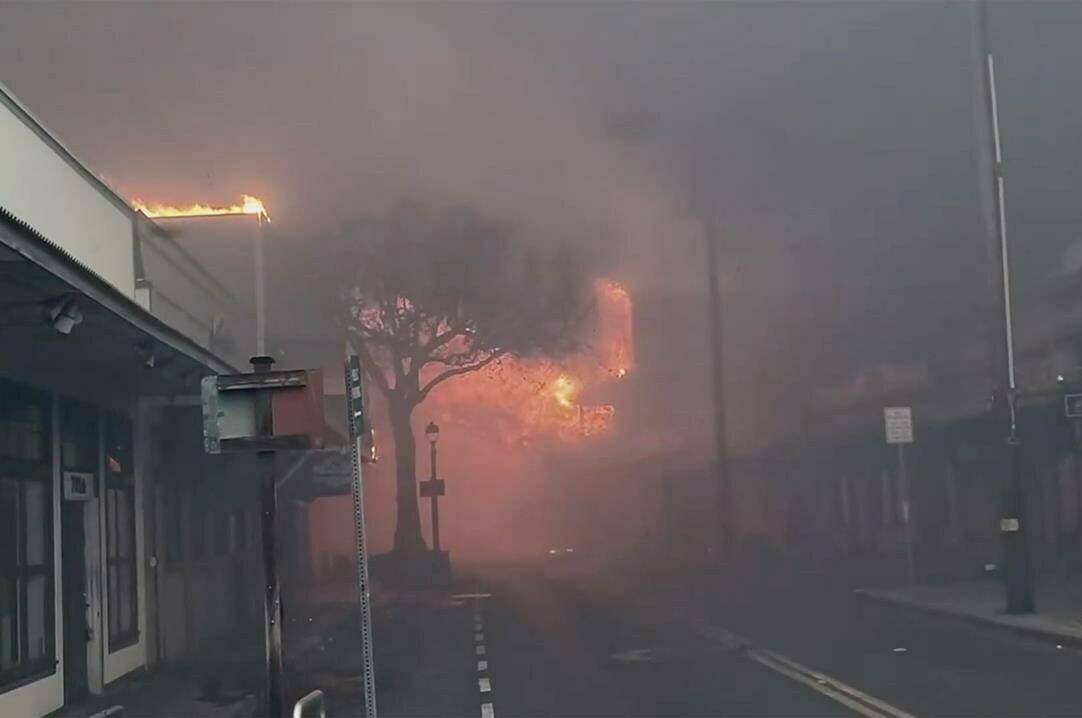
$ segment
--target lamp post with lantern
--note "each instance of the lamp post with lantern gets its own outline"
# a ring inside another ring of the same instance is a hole
[[[438,557],[441,551],[439,524],[438,497],[445,495],[445,482],[437,478],[437,444],[440,430],[436,422],[429,422],[425,430],[425,434],[430,446],[430,462],[431,472],[429,481],[420,482],[420,497],[430,497],[431,503],[432,537],[433,551]]]

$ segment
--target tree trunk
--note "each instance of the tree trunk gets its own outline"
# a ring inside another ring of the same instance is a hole
[[[391,400],[389,409],[393,438],[395,446],[396,476],[396,496],[397,518],[393,549],[395,553],[417,553],[427,549],[421,530],[417,495],[415,441],[410,421],[413,407]]]

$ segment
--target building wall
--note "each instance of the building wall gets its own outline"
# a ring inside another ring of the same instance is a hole
[[[49,142],[42,138],[28,122],[27,114],[0,88],[0,156],[5,160],[0,166],[0,206],[47,238],[129,297],[134,297],[133,232],[131,216],[84,176],[58,151],[54,140]]]
[[[226,284],[220,278],[222,271],[214,272],[197,258],[200,249],[206,259],[213,261],[214,240],[220,242],[219,247],[239,241],[242,246],[250,245],[252,237],[243,233],[241,237],[221,236],[212,223],[216,221],[234,228],[259,231],[257,218],[221,216],[191,220],[158,220],[170,227],[169,234],[147,221],[138,223],[140,279],[149,282],[144,308],[200,345],[242,368],[255,352],[255,315],[251,288],[243,283]]]

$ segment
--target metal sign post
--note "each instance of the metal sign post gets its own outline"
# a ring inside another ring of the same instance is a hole
[[[282,653],[282,606],[276,556],[276,532],[278,505],[277,488],[275,476],[275,451],[266,449],[257,451],[257,463],[260,475],[261,517],[261,529],[264,571],[265,652],[267,682],[267,707],[269,717],[278,718],[283,714],[284,689]],[[273,433],[273,419],[270,392],[264,389],[259,391],[255,398],[255,417],[256,437],[270,437]],[[261,356],[251,359],[255,373],[268,373],[273,362],[272,357]]]
[[[907,564],[908,579],[912,583],[916,581],[915,570],[913,533],[911,517],[911,494],[904,447],[914,441],[913,436],[912,413],[910,407],[884,407],[886,442],[897,446],[899,481],[901,492],[901,506],[906,538]]]
[[[363,682],[366,718],[376,718],[377,712],[372,643],[371,614],[363,498],[363,485],[361,468],[363,453],[362,441],[366,435],[367,418],[363,401],[362,370],[359,359],[356,355],[350,355],[345,363],[345,382],[347,397],[347,407],[352,459],[352,496],[354,513],[358,584],[361,615]]]
[[[204,424],[204,447],[207,453],[238,452],[255,452],[260,475],[261,523],[264,575],[266,714],[272,718],[282,718],[284,705],[284,688],[282,650],[282,605],[276,553],[276,533],[278,502],[275,468],[275,451],[287,449],[307,449],[322,442],[323,423],[321,375],[316,371],[271,371],[273,359],[267,356],[252,357],[253,374],[209,376],[202,380],[202,405]]]

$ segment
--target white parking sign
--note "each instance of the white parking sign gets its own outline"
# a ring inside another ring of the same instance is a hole
[[[913,443],[913,436],[912,415],[910,407],[886,407],[884,411],[886,438],[887,444],[904,444]]]

